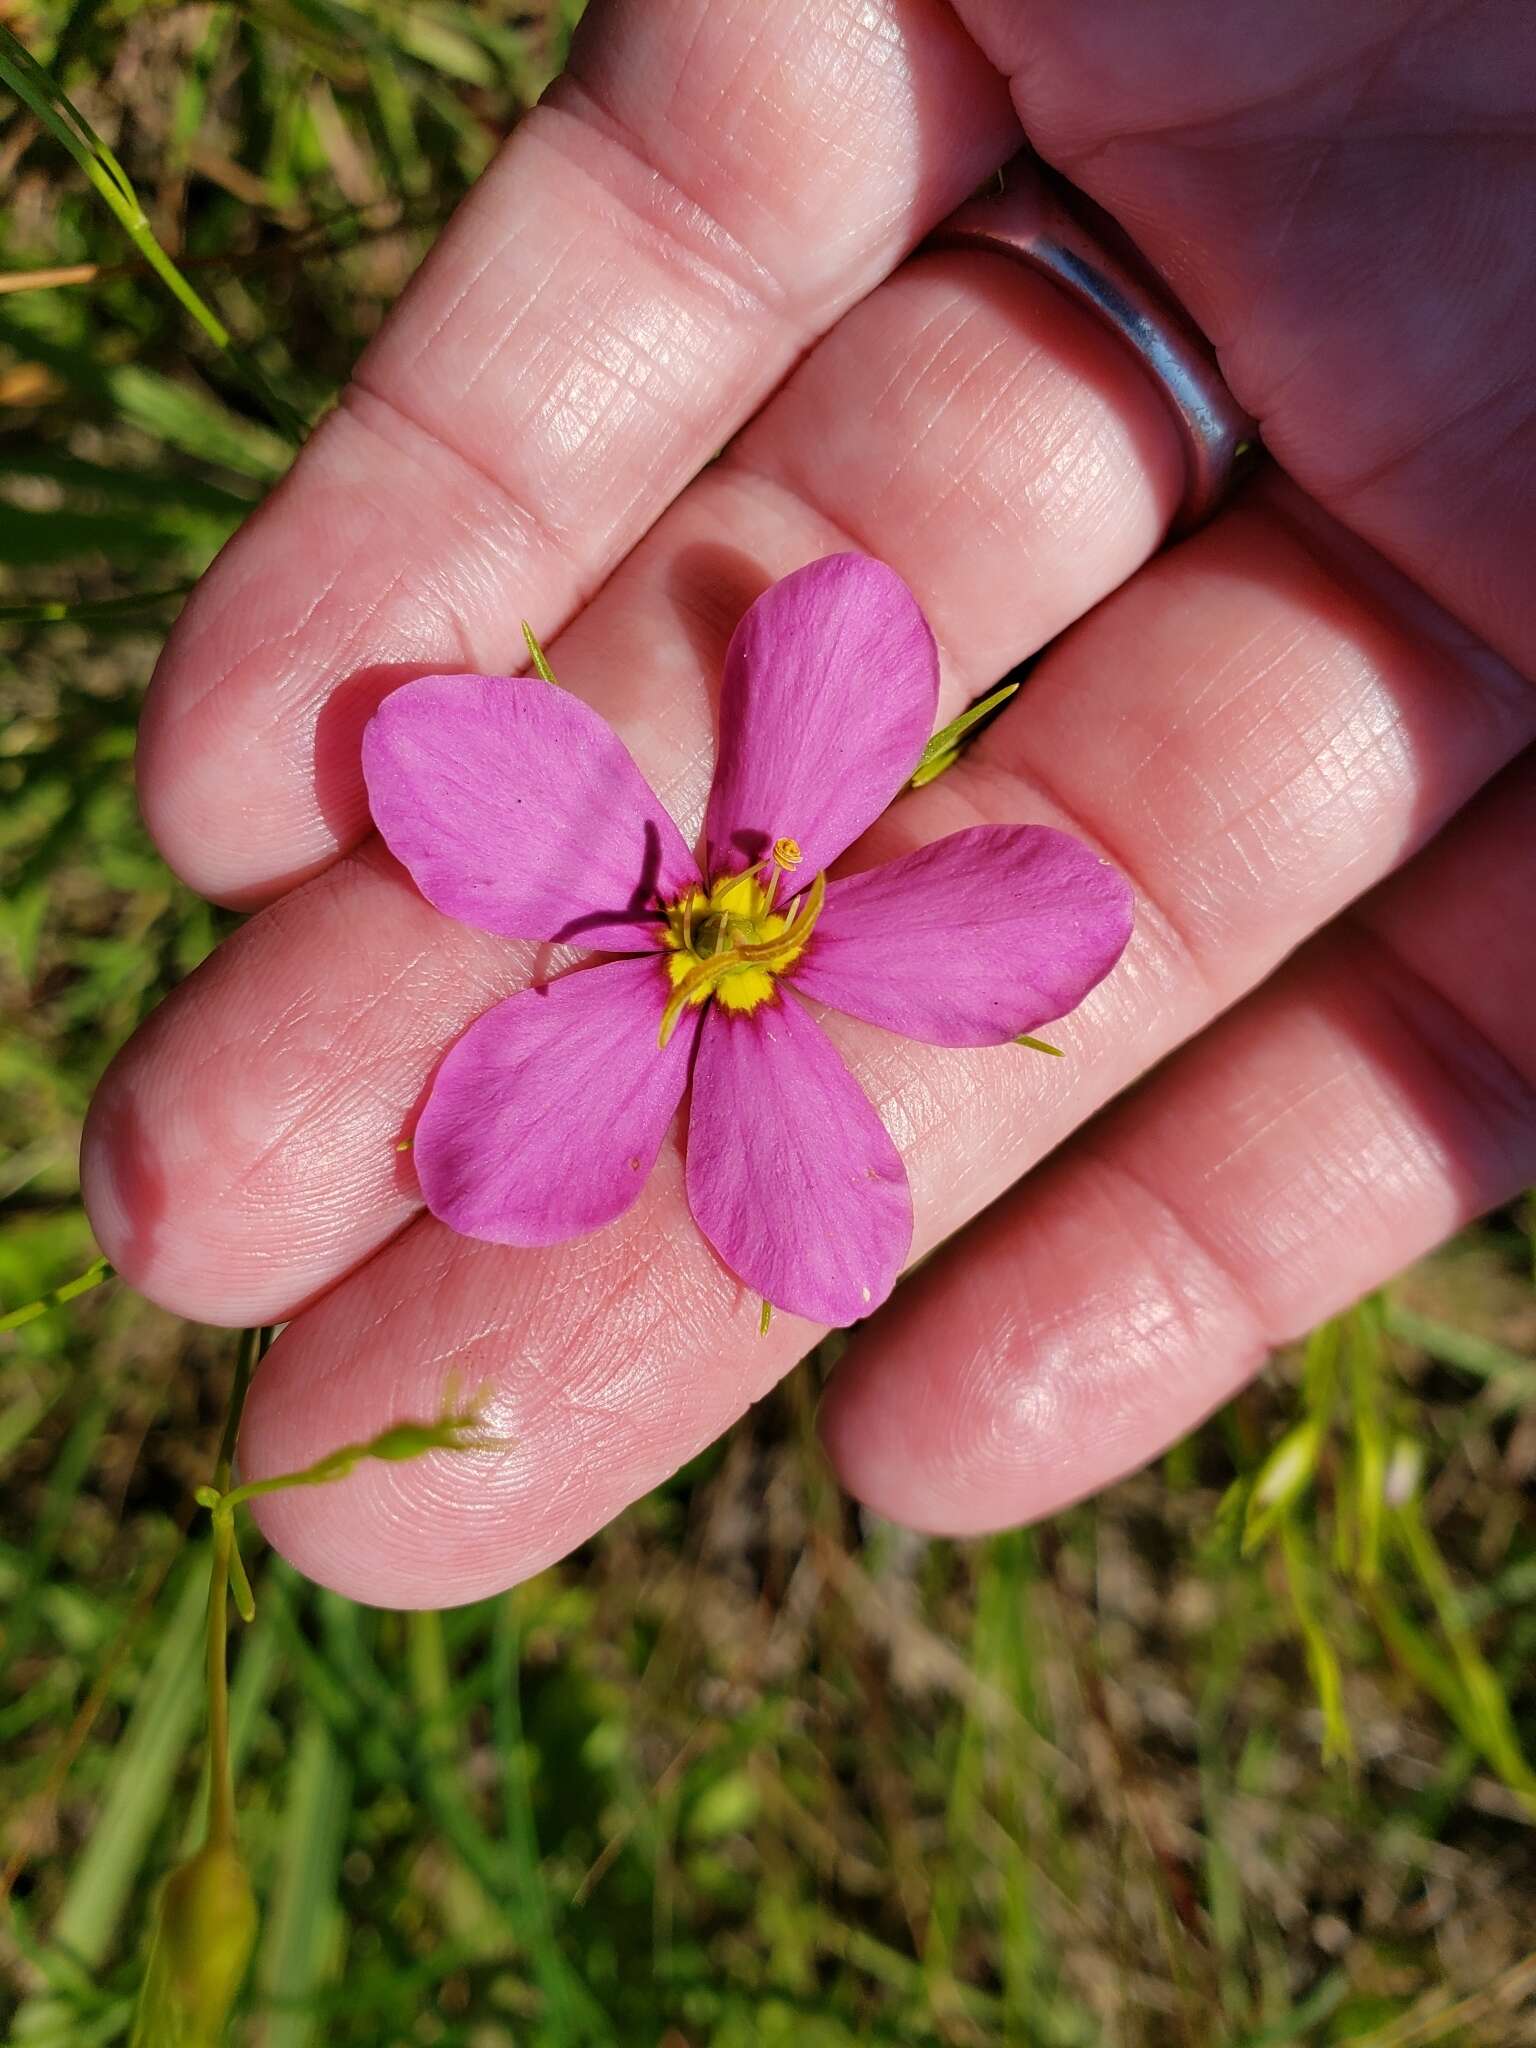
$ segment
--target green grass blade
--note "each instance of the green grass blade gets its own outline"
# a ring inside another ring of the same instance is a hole
[[[207,1546],[191,1547],[184,1563],[180,1588],[124,1734],[112,1758],[102,1803],[51,1930],[52,1941],[88,1971],[95,1971],[110,1952],[131,1896],[141,1883],[155,1834],[172,1802],[176,1778],[201,1717],[203,1696],[200,1682],[207,1581]],[[37,1998],[22,2006],[11,2039],[32,2044],[58,2029],[63,2016],[57,1999]]]
[[[74,159],[147,264],[218,349],[232,361],[286,435],[295,441],[303,439],[307,426],[251,358],[236,347],[230,331],[177,267],[155,236],[134,187],[115,156],[48,73],[5,24],[0,24],[0,83],[5,83]]]
[[[1352,1734],[1344,1712],[1342,1667],[1335,1645],[1317,1603],[1316,1582],[1319,1575],[1309,1541],[1292,1513],[1283,1513],[1279,1522],[1279,1536],[1292,1608],[1303,1642],[1305,1657],[1323,1719],[1324,1731],[1322,1750],[1324,1763],[1350,1760],[1354,1753]]]
[[[1421,1349],[1437,1361],[1484,1380],[1507,1381],[1527,1398],[1536,1396],[1536,1367],[1529,1357],[1482,1336],[1419,1313],[1389,1298],[1386,1310],[1386,1325],[1391,1334]]]
[[[516,1592],[504,1596],[496,1605],[492,1639],[493,1720],[496,1743],[501,1755],[503,1805],[509,1873],[520,1937],[529,1954],[534,1978],[544,1999],[541,2037],[553,2048],[583,2040],[601,2040],[601,2013],[575,1978],[557,1942],[540,1856],[523,1731],[520,1691],[520,1611]]]
[[[341,1860],[352,1801],[352,1772],[322,1715],[310,1708],[301,1723],[287,1781],[278,1864],[257,1970],[263,2012],[254,2037],[261,2048],[310,2048],[322,2038],[313,2000],[336,1975],[342,1927],[338,1893]]]

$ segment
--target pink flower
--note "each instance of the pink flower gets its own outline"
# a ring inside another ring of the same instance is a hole
[[[1117,961],[1131,930],[1131,895],[1122,877],[1073,837],[1039,826],[992,825],[969,828],[873,870],[828,882],[826,872],[909,781],[933,726],[939,675],[934,639],[912,595],[894,572],[869,558],[843,554],[810,564],[765,591],[741,620],[727,654],[717,763],[700,865],[611,728],[583,702],[537,677],[429,676],[394,691],[368,724],[362,754],[374,820],[425,896],[447,915],[510,938],[573,942],[621,956],[507,998],[477,1020],[444,1059],[415,1134],[414,1158],[428,1209],[463,1235],[522,1247],[560,1243],[613,1221],[635,1202],[691,1079],[685,1184],[694,1220],[727,1266],[768,1302],[825,1324],[850,1323],[887,1298],[909,1252],[913,1217],[903,1163],[879,1118],[798,994],[920,1041],[949,1046],[1003,1045],[1074,1008]]]

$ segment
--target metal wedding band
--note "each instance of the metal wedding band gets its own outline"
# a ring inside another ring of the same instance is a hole
[[[1232,396],[1218,370],[1210,344],[1181,307],[1142,269],[1134,251],[1119,257],[1078,216],[1089,204],[1057,190],[1031,157],[1013,159],[990,187],[966,202],[928,237],[927,247],[979,248],[1011,258],[1048,277],[1130,344],[1179,423],[1185,454],[1185,487],[1172,529],[1188,532],[1211,516],[1259,445],[1256,425]]]

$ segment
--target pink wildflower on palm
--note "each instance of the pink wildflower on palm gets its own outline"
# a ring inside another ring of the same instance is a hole
[[[464,1235],[522,1247],[558,1243],[612,1222],[635,1202],[692,1078],[685,1184],[694,1219],[726,1265],[770,1303],[826,1324],[852,1322],[887,1297],[911,1248],[912,1212],[903,1163],[875,1110],[793,991],[903,1035],[948,1047],[1004,1044],[1072,1010],[1116,962],[1130,933],[1130,893],[1122,878],[1087,847],[1052,828],[992,824],[964,830],[886,865],[835,881],[826,872],[909,781],[933,726],[939,677],[934,639],[913,597],[893,571],[868,558],[843,554],[808,565],[767,590],[744,615],[727,652],[718,759],[699,864],[615,733],[579,699],[534,677],[429,676],[393,692],[368,724],[363,757],[374,821],[426,897],[447,915],[510,938],[572,942],[622,956],[505,999],[475,1022],[445,1058],[415,1132],[414,1159],[429,1210]]]

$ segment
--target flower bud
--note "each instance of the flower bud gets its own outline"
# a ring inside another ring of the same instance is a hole
[[[1269,1454],[1256,1475],[1245,1515],[1242,1543],[1243,1553],[1249,1556],[1269,1537],[1275,1526],[1301,1496],[1314,1477],[1323,1443],[1322,1427],[1316,1418],[1308,1418],[1287,1433]]]
[[[131,2048],[217,2048],[249,1962],[259,1923],[255,1897],[242,1860],[235,1848],[210,1843],[170,1874],[162,1888]]]
[[[1393,1446],[1383,1484],[1383,1497],[1388,1507],[1403,1508],[1417,1495],[1423,1477],[1424,1457],[1422,1447],[1410,1438],[1400,1437]]]
[[[1266,1459],[1255,1481],[1254,1502],[1263,1508],[1281,1508],[1289,1505],[1310,1481],[1317,1464],[1321,1433],[1315,1421],[1308,1419],[1288,1433]]]

